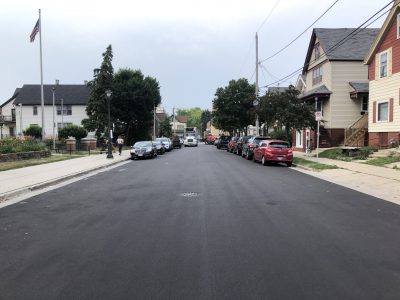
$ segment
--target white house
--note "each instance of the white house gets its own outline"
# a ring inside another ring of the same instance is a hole
[[[81,125],[81,121],[87,117],[86,111],[86,107],[90,92],[88,86],[83,85],[44,85],[44,126],[45,136],[50,139],[53,135],[53,110],[54,112],[55,136],[60,128],[70,124]],[[35,125],[42,126],[41,100],[40,85],[23,85],[23,87],[16,90],[13,97],[1,105],[1,115],[0,120],[10,120],[10,122],[2,122],[4,135],[14,136],[21,135],[24,130],[31,125]],[[54,96],[55,102],[53,108],[53,86],[54,88]]]

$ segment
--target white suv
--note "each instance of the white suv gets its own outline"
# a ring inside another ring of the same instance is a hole
[[[161,142],[163,144],[166,151],[170,151],[173,150],[172,143],[170,139],[165,137],[160,137],[162,138],[156,138],[156,140]]]
[[[198,146],[198,142],[196,138],[193,136],[187,136],[186,138],[185,136],[184,145],[185,147],[192,146],[198,147],[196,146]]]

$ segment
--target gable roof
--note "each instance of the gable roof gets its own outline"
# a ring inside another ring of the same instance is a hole
[[[90,92],[89,88],[85,85],[57,85],[55,92],[55,99],[57,104],[59,103],[61,98],[62,98],[65,105],[86,105],[89,97]],[[14,102],[16,104],[22,103],[24,105],[41,105],[41,85],[23,85],[19,92],[19,93]],[[44,85],[44,105],[52,105],[53,100],[53,96],[52,89],[54,85]]]
[[[395,20],[397,15],[400,11],[400,0],[396,0],[394,3],[392,8],[386,19],[379,32],[376,36],[373,42],[370,47],[369,51],[367,52],[364,60],[364,64],[370,64],[373,59],[376,52],[377,51],[384,40],[386,36],[386,35],[390,29],[392,24]]]
[[[188,117],[186,116],[176,116],[176,120],[181,123],[187,123],[188,121]]]
[[[0,108],[4,107],[6,105],[10,102],[14,100],[16,100],[14,99],[18,96],[20,89],[21,88],[17,88],[14,93],[13,96],[2,104],[1,103]]]
[[[352,28],[314,28],[310,41],[305,63],[303,69],[303,75],[307,70],[317,37],[322,48],[326,59],[330,61],[363,61],[365,56],[369,49],[375,37],[379,33],[379,28],[364,28],[360,29]],[[343,38],[346,40],[342,42]]]

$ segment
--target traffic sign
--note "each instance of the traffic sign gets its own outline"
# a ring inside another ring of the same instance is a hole
[[[321,111],[317,111],[316,113],[315,111],[315,120],[318,121],[322,120],[322,112]]]

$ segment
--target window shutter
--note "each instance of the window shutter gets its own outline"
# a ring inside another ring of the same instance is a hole
[[[377,106],[376,108],[377,104],[376,101],[373,101],[373,123],[376,123],[376,114]]]
[[[387,61],[388,69],[388,74],[386,75],[391,76],[392,74],[392,48],[393,47],[389,48],[387,53],[388,53]]]
[[[375,80],[379,80],[379,54],[376,54],[375,61]]]
[[[393,114],[394,106],[393,108],[394,104],[394,99],[392,98],[390,98],[389,105],[389,122],[393,122]]]

